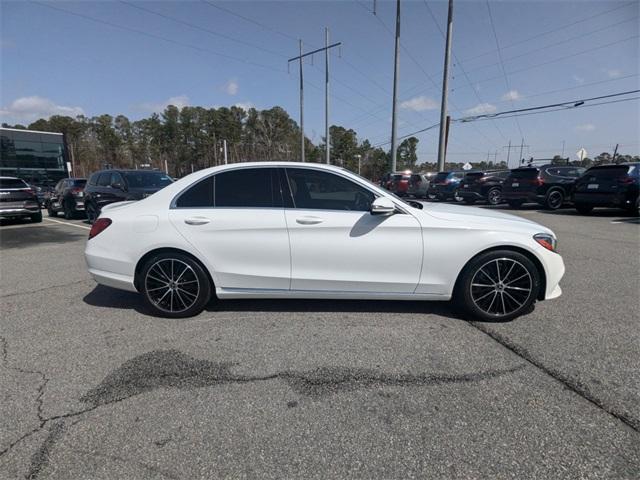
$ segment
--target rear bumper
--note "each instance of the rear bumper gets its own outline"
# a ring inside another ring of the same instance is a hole
[[[0,217],[4,218],[9,217],[24,216],[28,216],[36,214],[40,211],[40,206],[26,207],[22,206],[20,207],[0,207]]]
[[[457,187],[446,185],[434,185],[429,187],[427,191],[429,195],[435,195],[445,197],[445,198],[453,196],[454,192]]]
[[[134,292],[138,292],[134,285],[133,278],[131,277],[111,272],[90,268],[88,270],[95,281],[99,284],[119,289]]]
[[[609,206],[618,207],[625,207],[634,205],[638,198],[638,194],[626,193],[574,193],[573,198],[574,203],[593,206],[601,206],[605,207]]]
[[[532,202],[539,203],[545,200],[545,195],[539,195],[535,192],[530,192],[506,191],[502,190],[501,196],[503,200],[520,200],[526,202]]]

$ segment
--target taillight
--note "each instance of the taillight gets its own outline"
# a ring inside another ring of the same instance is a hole
[[[83,191],[83,189],[78,187],[75,187],[71,189],[71,191],[74,195],[75,194],[79,193]]]
[[[619,183],[624,184],[631,184],[635,183],[635,179],[631,177],[627,176],[623,176],[618,179]]]
[[[536,177],[535,181],[534,179],[534,184],[537,186],[542,186],[544,183],[544,179],[541,177]]]
[[[93,238],[103,231],[110,225],[112,224],[112,220],[108,218],[98,218],[93,224],[89,233],[89,239]]]

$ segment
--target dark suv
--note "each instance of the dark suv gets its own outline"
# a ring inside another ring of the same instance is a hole
[[[85,187],[85,209],[90,223],[94,222],[105,205],[116,202],[142,199],[158,191],[174,181],[164,172],[149,170],[119,170],[111,169],[92,173]]]
[[[566,200],[570,199],[577,178],[586,170],[581,167],[546,165],[538,167],[524,167],[513,169],[503,183],[502,195],[504,199],[511,207],[516,208],[525,203],[537,203],[548,209],[555,210],[561,208]]]
[[[59,181],[53,190],[45,200],[45,206],[50,217],[57,217],[59,212],[63,212],[65,219],[71,219],[75,216],[77,212],[84,212],[84,188],[87,180],[83,178],[67,178]]]
[[[472,204],[478,201],[485,201],[491,205],[498,205],[502,200],[502,186],[510,171],[506,170],[503,171],[471,172],[466,174],[460,183],[458,191],[458,196],[462,198],[466,204]]]
[[[31,187],[22,179],[10,177],[0,177],[0,218],[30,218],[32,222],[42,222],[42,215],[37,196]]]
[[[437,173],[431,180],[430,184],[427,191],[428,197],[430,199],[444,200],[453,199],[457,201],[463,200],[457,195],[459,190],[459,185],[465,174],[463,171],[443,171]]]
[[[627,163],[614,165],[602,165],[589,168],[576,182],[573,198],[575,207],[580,213],[587,214],[595,207],[617,207],[633,212],[638,212],[640,173],[640,163]]]

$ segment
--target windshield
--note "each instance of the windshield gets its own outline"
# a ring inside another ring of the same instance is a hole
[[[28,188],[28,186],[23,180],[19,179],[4,178],[0,178],[0,188],[5,189],[17,189]]]
[[[72,183],[74,187],[84,187],[86,184],[86,179],[76,179],[72,181]]]
[[[130,189],[131,188],[162,188],[172,183],[172,178],[162,172],[135,171],[137,172],[123,172],[123,175]]]

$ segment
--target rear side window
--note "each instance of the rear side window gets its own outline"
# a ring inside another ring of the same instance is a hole
[[[612,180],[627,174],[629,166],[620,166],[602,167],[598,167],[590,169],[585,174],[590,178],[594,178],[604,180]]]
[[[534,168],[535,169],[515,169],[511,171],[510,176],[513,178],[534,178],[538,176],[538,170]]]
[[[215,207],[236,207],[265,208],[282,206],[277,170],[273,168],[248,168],[215,174],[214,201]]]
[[[104,186],[102,187],[109,186],[111,183],[111,173],[107,172],[103,173],[101,173],[98,179],[97,184],[99,186]]]
[[[5,179],[0,179],[0,188],[11,189],[29,188],[28,187],[28,186],[23,180],[19,179],[3,178]]]
[[[568,177],[572,177],[576,178],[580,176],[584,171],[585,170],[581,168],[569,167],[562,167],[557,169],[558,173],[555,173],[555,175],[563,176]]]
[[[176,207],[181,208],[210,208],[214,206],[213,197],[214,199],[214,177],[211,176],[200,181],[191,187],[179,197],[176,203]]]

